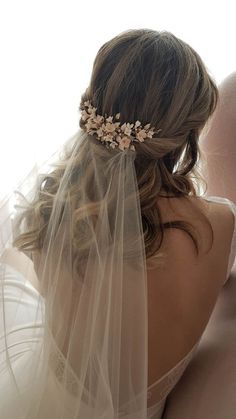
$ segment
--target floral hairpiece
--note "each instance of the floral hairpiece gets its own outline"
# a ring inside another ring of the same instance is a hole
[[[154,127],[150,128],[151,124],[146,124],[143,128],[140,121],[136,121],[135,123],[123,123],[121,126],[119,121],[120,117],[120,113],[116,113],[115,117],[111,116],[107,117],[107,113],[105,116],[97,115],[96,112],[97,108],[93,107],[89,100],[84,102],[84,110],[82,110],[81,115],[83,121],[86,121],[85,126],[85,130],[90,134],[96,134],[97,139],[103,143],[107,148],[114,148],[118,147],[122,151],[129,148],[135,152],[134,142],[144,142],[144,140],[148,138],[152,138],[155,129]]]

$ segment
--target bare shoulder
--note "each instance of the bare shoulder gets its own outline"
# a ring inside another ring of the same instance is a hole
[[[230,206],[226,201],[219,199],[219,201],[215,201],[211,200],[209,201],[199,196],[198,201],[198,205],[202,206],[205,210],[208,216],[211,220],[215,227],[215,229],[225,236],[231,239],[233,234],[235,222],[235,217],[233,212]]]
[[[218,202],[206,200],[202,197],[188,197],[188,199],[176,198],[169,199],[163,198],[157,202],[158,203],[162,216],[163,222],[178,220],[186,221],[192,225],[199,234],[200,239],[205,249],[209,248],[212,242],[212,250],[208,254],[209,261],[210,257],[216,266],[218,260],[225,265],[226,265],[229,256],[234,228],[235,222],[235,217],[229,205],[224,202]],[[165,240],[168,247],[172,246],[173,250],[176,246],[176,242],[181,243],[178,249],[183,248],[190,254],[193,243],[190,246],[191,240],[185,232],[179,229],[170,229]],[[212,241],[212,232],[213,234],[213,244]]]
[[[161,214],[164,222],[170,220],[170,218],[174,220],[179,219],[190,219],[194,222],[198,222],[202,218],[201,215],[202,214],[208,218],[208,220],[214,224],[217,230],[222,230],[230,232],[228,234],[233,233],[234,225],[235,221],[235,217],[230,207],[225,201],[221,202],[217,202],[212,200],[208,200],[203,197],[198,196],[196,197],[178,198],[162,198],[158,200],[158,204],[161,211]]]

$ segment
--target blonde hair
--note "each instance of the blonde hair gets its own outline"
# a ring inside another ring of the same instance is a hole
[[[163,223],[158,204],[158,198],[163,190],[170,196],[187,198],[198,195],[192,178],[202,179],[197,167],[200,158],[199,135],[205,124],[215,109],[218,97],[217,87],[207,71],[199,55],[187,44],[168,32],[159,32],[147,29],[125,31],[104,44],[99,50],[95,59],[90,83],[81,99],[80,107],[82,111],[84,101],[91,100],[100,115],[115,115],[120,112],[120,123],[140,121],[162,129],[158,135],[142,143],[137,143],[135,165],[138,183],[146,254],[147,259],[156,255],[161,246],[165,228],[177,228],[185,231],[193,240],[198,254],[199,248],[192,224],[181,220]],[[21,250],[40,250],[42,247],[55,196],[73,150],[69,150],[55,169],[43,178],[34,201],[30,204],[21,218],[26,220],[28,230],[19,235],[13,243]],[[86,171],[78,184],[77,176],[73,182],[73,174],[80,169],[80,161],[74,157],[69,193],[73,201],[74,246],[87,249],[89,245],[89,238],[81,240],[78,233],[78,226],[82,219],[81,210],[76,207],[76,197],[83,189],[83,176],[87,183],[94,180],[92,162],[88,162]],[[94,143],[95,155],[100,156],[121,151],[107,149],[88,134],[83,133]],[[94,214],[99,206],[99,200],[92,196],[93,206],[90,212]],[[84,130],[84,121],[80,118],[80,127]],[[86,146],[84,146],[84,156],[86,159]]]

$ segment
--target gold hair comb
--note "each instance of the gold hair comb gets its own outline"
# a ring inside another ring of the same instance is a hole
[[[154,127],[150,128],[151,124],[147,124],[142,128],[141,122],[137,120],[135,123],[123,123],[121,126],[119,121],[120,117],[120,113],[116,113],[115,117],[105,115],[105,117],[97,114],[96,112],[97,108],[93,107],[89,100],[84,103],[84,110],[81,111],[83,121],[86,121],[85,126],[85,131],[92,135],[96,134],[96,138],[100,141],[107,147],[113,149],[117,147],[121,150],[130,149],[135,151],[134,142],[144,142],[148,138],[152,138],[155,131]],[[157,132],[161,131],[160,128]]]

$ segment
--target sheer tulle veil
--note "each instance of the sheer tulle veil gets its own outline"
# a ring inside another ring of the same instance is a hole
[[[14,238],[30,230],[32,219],[30,204],[40,193],[49,198],[55,179],[48,168],[48,174],[38,172],[35,182],[27,178],[15,196],[16,204],[11,217],[12,234],[5,241],[1,254],[0,335],[0,412],[1,419],[114,419],[123,417],[131,419],[147,418],[147,278],[145,250],[138,187],[134,163],[136,152],[129,149],[122,151],[117,149],[109,150],[80,129],[66,146],[69,157],[65,166],[56,160],[57,170],[61,170],[61,179],[55,191],[51,207],[39,208],[38,216],[42,218],[41,231],[41,250],[31,251],[29,245],[22,254],[12,244]]]
[[[0,209],[0,419],[147,419],[148,361],[148,335],[147,270],[159,263],[160,252],[164,229],[177,228],[187,232],[194,240],[192,225],[184,220],[163,223],[157,201],[163,191],[179,197],[196,196],[195,179],[198,183],[199,135],[217,105],[218,90],[198,54],[187,44],[169,32],[146,29],[131,29],[116,36],[101,46],[95,58],[90,82],[80,101],[81,116],[78,131],[46,165],[34,170],[18,187],[18,192],[9,198],[13,208],[11,212]]]

